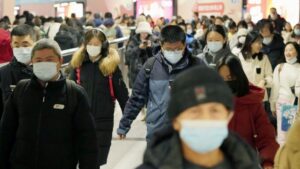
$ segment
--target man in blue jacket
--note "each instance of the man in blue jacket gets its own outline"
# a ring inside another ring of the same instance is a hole
[[[204,61],[192,57],[190,52],[186,49],[186,36],[183,29],[178,26],[170,25],[165,27],[161,31],[161,37],[160,41],[161,45],[161,50],[153,57],[147,60],[137,77],[132,90],[132,95],[127,103],[117,132],[120,138],[121,139],[125,139],[133,121],[137,116],[142,108],[146,105],[147,109],[146,126],[147,124],[147,142],[152,138],[153,133],[168,123],[167,112],[170,91],[172,82],[179,73],[195,65],[204,65]]]

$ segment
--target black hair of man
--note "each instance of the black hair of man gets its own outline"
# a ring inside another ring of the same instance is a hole
[[[259,31],[260,29],[260,31],[265,27],[267,27],[272,34],[274,33],[274,27],[272,23],[269,19],[261,19],[261,20],[257,22],[257,27]]]
[[[29,35],[34,42],[36,39],[36,35],[34,30],[32,26],[26,24],[22,24],[20,25],[19,25],[13,28],[12,32],[11,33],[11,37],[16,36],[25,36]]]
[[[161,35],[160,39],[161,43],[162,44],[166,43],[164,42],[173,43],[181,41],[184,45],[186,40],[186,35],[184,31],[180,26],[174,25],[168,25],[164,27],[163,27],[161,31]]]

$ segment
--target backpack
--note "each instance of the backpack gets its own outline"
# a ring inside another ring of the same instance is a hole
[[[145,69],[147,81],[149,81],[151,72],[153,68],[154,64],[156,60],[156,58],[154,57],[150,57],[152,58],[149,58],[146,62],[144,66],[144,71]]]
[[[74,112],[76,107],[77,107],[77,101],[78,103],[77,95],[75,90],[77,90],[74,88],[78,88],[78,87],[74,81],[66,79],[67,92],[67,112],[71,112],[72,113]],[[22,97],[24,94],[29,85],[31,80],[29,79],[23,79],[25,80],[21,80],[17,85],[17,89],[16,87],[14,93],[15,91],[16,98],[22,98]]]

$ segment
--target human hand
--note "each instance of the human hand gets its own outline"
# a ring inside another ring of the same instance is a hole
[[[272,114],[275,118],[277,115],[276,111],[273,111]]]
[[[125,140],[126,139],[126,135],[121,134],[117,134],[119,135],[119,140]]]

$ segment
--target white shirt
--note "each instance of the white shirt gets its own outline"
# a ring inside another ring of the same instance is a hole
[[[296,63],[292,65],[287,63],[284,63],[281,68],[280,74],[279,71],[280,65],[277,65],[277,66],[274,71],[273,80],[273,85],[270,100],[271,106],[271,110],[274,111],[276,110],[276,103],[279,99],[290,100],[291,103],[293,103],[295,99],[295,95],[291,92],[291,87],[295,86],[295,93],[298,98],[300,94],[300,64]]]
[[[241,52],[238,56],[242,64],[243,69],[250,83],[251,83],[257,86],[263,79],[266,82],[265,85],[264,89],[273,87],[272,86],[273,80],[273,76],[272,67],[267,55],[263,55],[262,61],[261,59],[260,61],[257,57],[254,59],[252,58],[245,60],[242,53]],[[265,94],[264,101],[267,101],[268,99],[267,91],[265,89]]]

